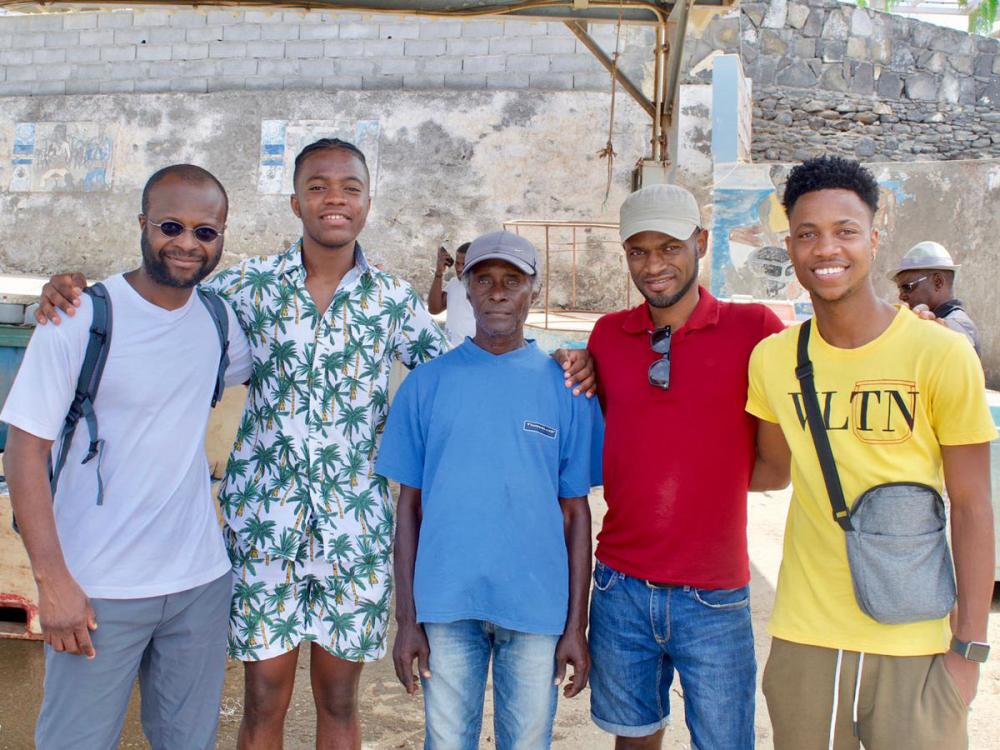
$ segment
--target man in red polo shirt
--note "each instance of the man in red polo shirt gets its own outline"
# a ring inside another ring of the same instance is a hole
[[[669,692],[675,669],[681,678],[692,746],[704,750],[744,750],[754,746],[755,661],[749,602],[749,564],[746,535],[747,491],[786,486],[788,475],[767,474],[767,461],[753,478],[757,422],[744,411],[749,357],[758,341],[784,328],[776,315],[763,305],[722,303],[697,284],[699,261],[706,254],[707,238],[694,195],[677,185],[652,185],[631,194],[621,206],[620,232],[632,279],[647,301],[637,307],[606,315],[596,323],[588,347],[595,362],[606,423],[604,478],[608,509],[598,541],[590,626],[592,717],[598,726],[617,736],[616,749],[660,748],[669,713]]]

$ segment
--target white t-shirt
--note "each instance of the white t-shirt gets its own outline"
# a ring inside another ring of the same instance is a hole
[[[79,421],[54,499],[57,530],[67,567],[89,597],[117,599],[142,598],[180,592],[215,580],[230,568],[212,498],[204,441],[220,354],[217,331],[209,313],[195,292],[181,309],[168,311],[143,299],[120,274],[105,281],[111,302],[113,323],[110,350],[95,402],[99,437],[105,441],[101,463],[104,491],[103,505],[97,505],[97,458],[82,466],[89,442],[86,420]],[[91,298],[85,294],[75,316],[35,329],[0,419],[38,437],[53,441],[53,462],[59,447],[58,437],[72,400],[86,349],[93,312]],[[248,342],[233,312],[229,310],[229,366],[226,376],[227,386],[248,380],[252,364]]]
[[[474,337],[476,332],[476,323],[473,311],[464,285],[459,278],[455,277],[447,283],[443,291],[447,295],[446,306],[446,321],[445,328],[446,334],[452,347],[460,345],[466,337]]]

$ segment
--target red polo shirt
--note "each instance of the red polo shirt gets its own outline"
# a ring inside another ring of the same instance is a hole
[[[664,391],[649,384],[646,370],[660,356],[651,351],[649,333],[654,327],[647,304],[601,317],[595,325],[588,344],[599,376],[599,394],[605,416],[604,487],[608,510],[598,539],[597,558],[607,565],[630,576],[657,582],[715,589],[740,587],[750,582],[746,535],[747,492],[755,454],[756,419],[745,411],[749,357],[757,342],[784,328],[777,316],[764,305],[720,302],[700,287],[700,300],[688,321],[672,334],[669,390]]]

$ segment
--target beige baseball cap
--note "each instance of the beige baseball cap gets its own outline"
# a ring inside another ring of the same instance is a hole
[[[681,186],[666,184],[652,184],[644,187],[630,194],[620,206],[620,235],[622,242],[639,232],[648,231],[656,231],[681,240],[687,240],[701,224],[701,217],[697,202],[693,194]]]

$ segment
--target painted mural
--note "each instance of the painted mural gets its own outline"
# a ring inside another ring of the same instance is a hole
[[[114,127],[96,122],[21,122],[15,124],[14,140],[11,157],[11,173],[9,187],[11,192],[102,192],[111,190],[114,141]]]
[[[265,194],[289,194],[293,193],[292,180],[295,157],[303,147],[316,140],[326,137],[336,137],[355,144],[365,154],[371,176],[372,195],[376,192],[379,160],[379,146],[380,122],[373,120],[351,121],[327,120],[262,120],[261,127],[258,184],[258,192]]]
[[[726,297],[746,297],[788,303],[798,319],[812,315],[808,295],[798,283],[785,247],[789,224],[780,200],[791,165],[727,165],[724,174],[717,173],[713,196],[711,268],[711,287],[714,295]],[[875,171],[881,187],[880,207],[875,220],[884,240],[892,239],[901,208],[915,197],[904,188],[909,176],[905,172],[876,167]]]

